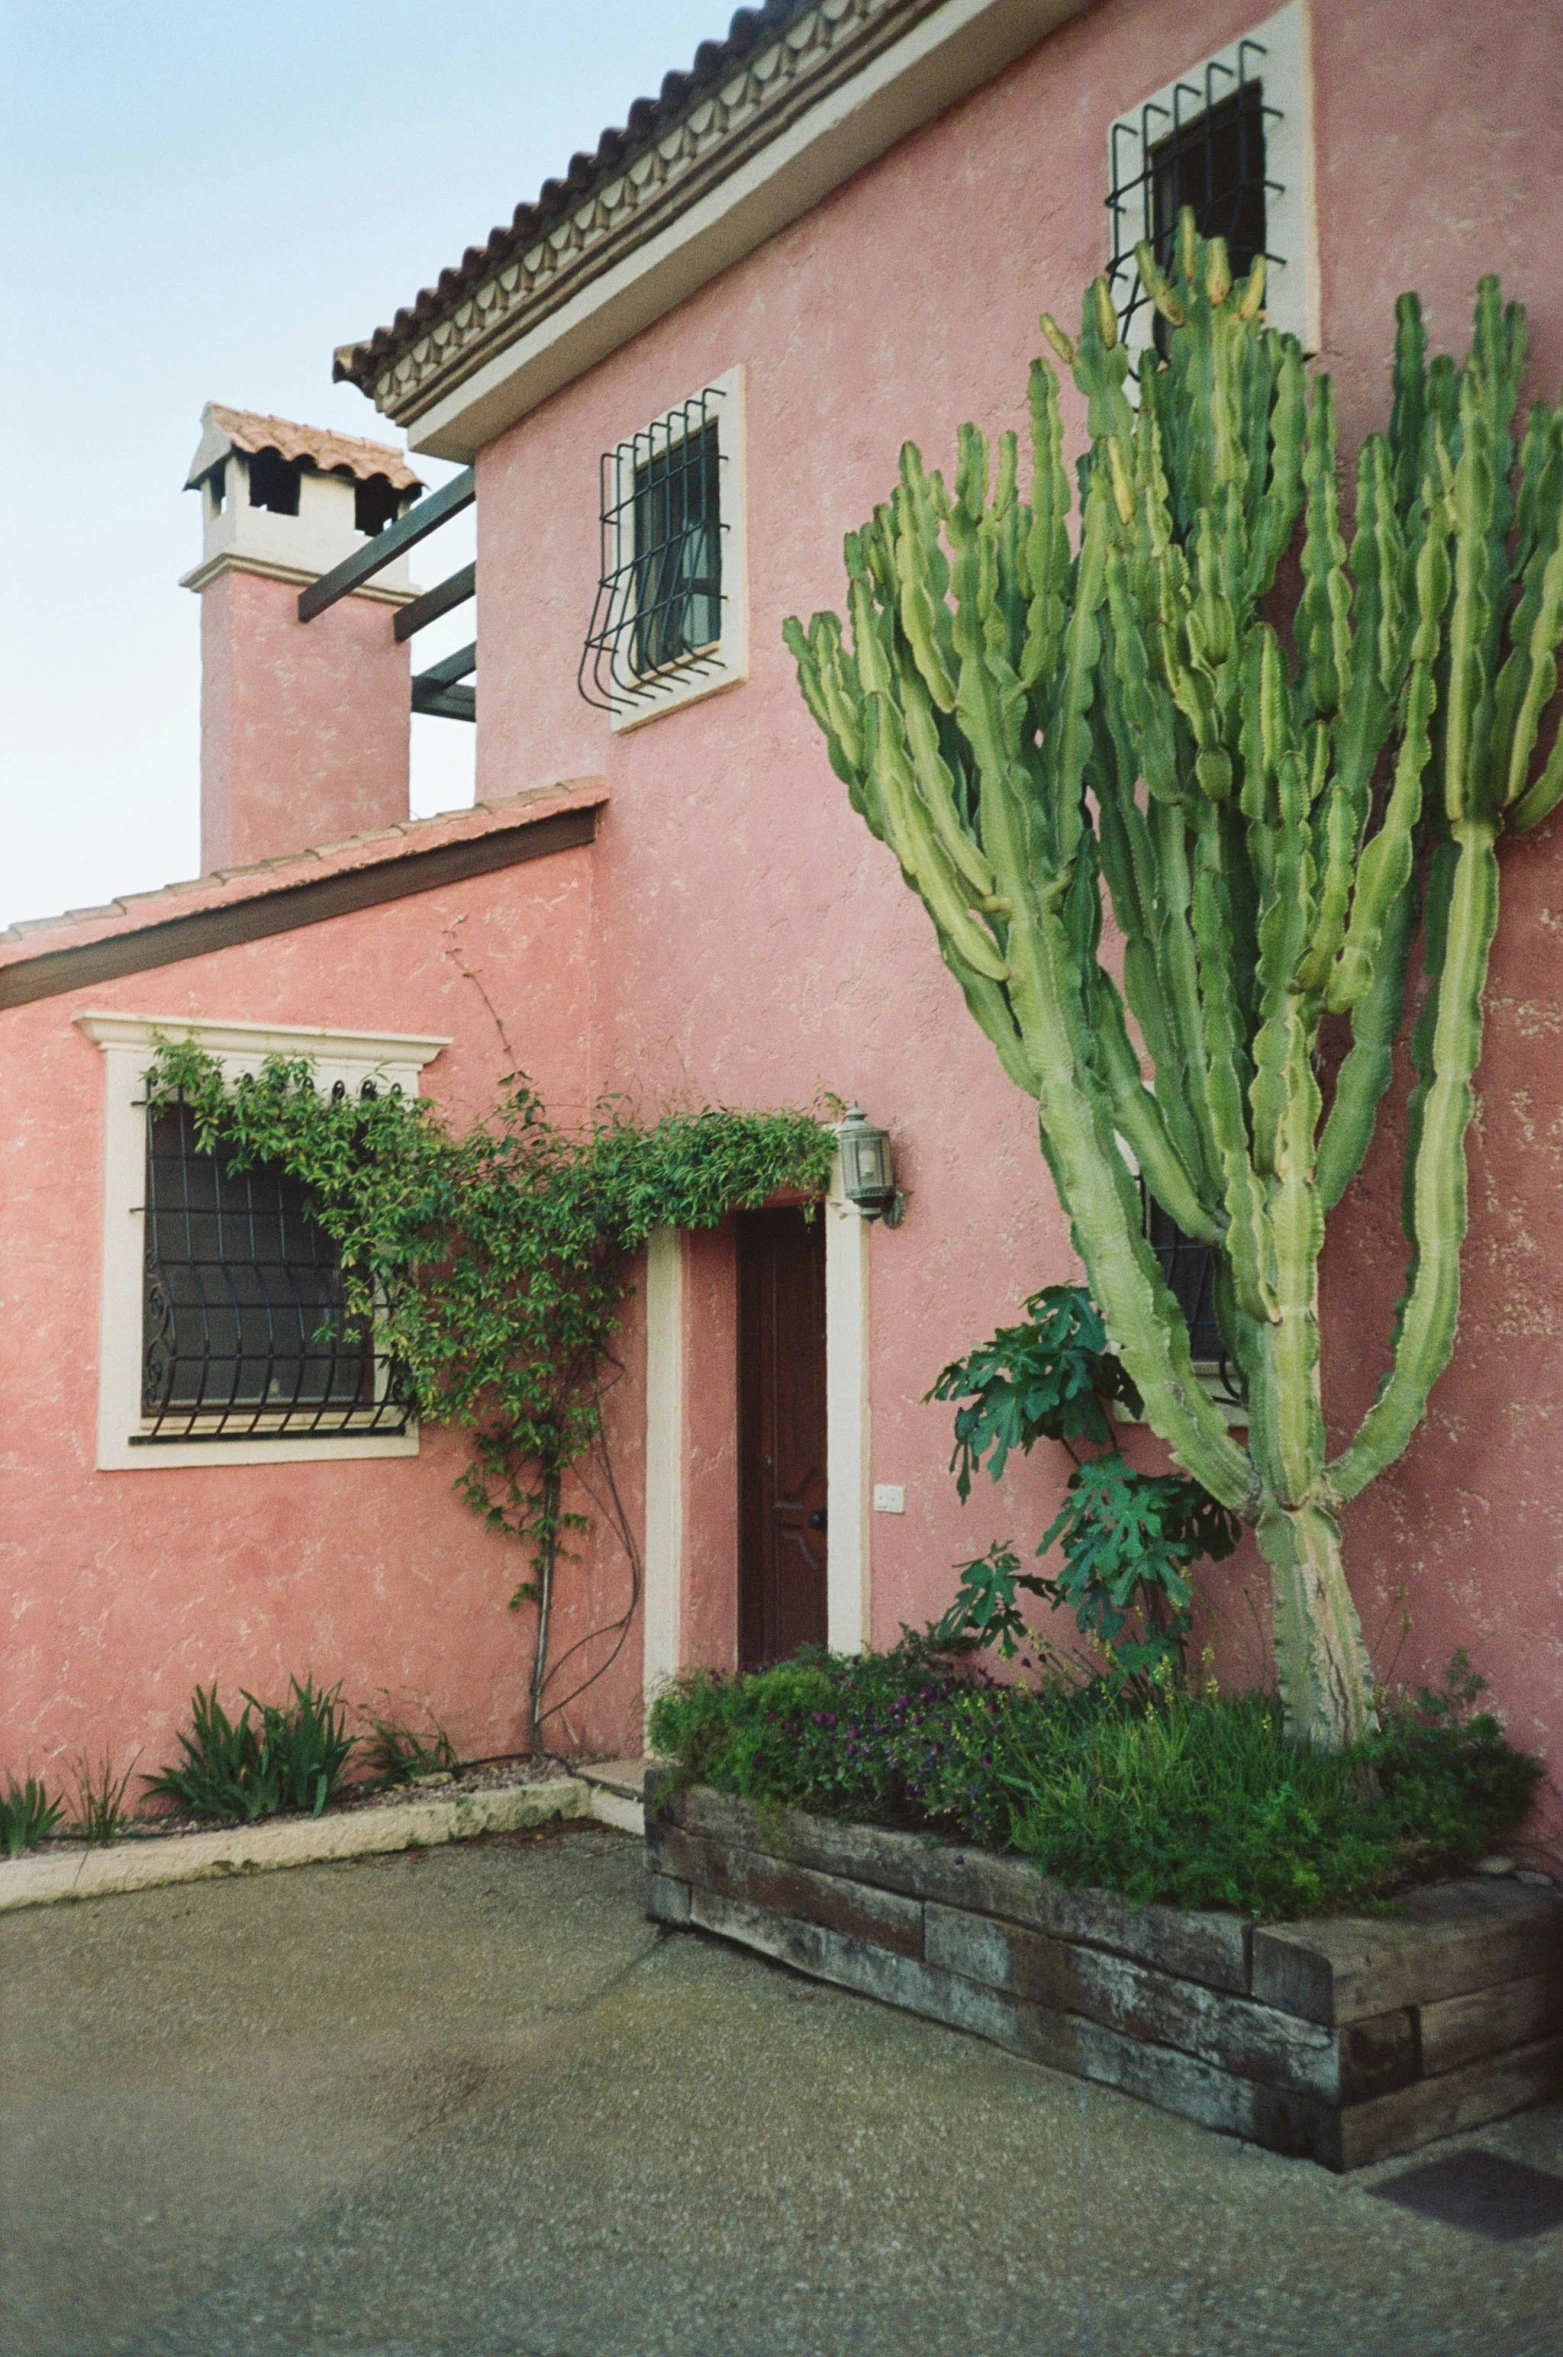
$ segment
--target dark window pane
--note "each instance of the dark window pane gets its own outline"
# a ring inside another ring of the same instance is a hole
[[[348,1412],[375,1408],[375,1373],[371,1337],[346,1314],[338,1248],[308,1215],[303,1187],[275,1164],[232,1171],[220,1156],[198,1151],[190,1109],[177,1104],[148,1110],[143,1410],[154,1421],[178,1411],[178,1425],[228,1415],[240,1430],[304,1411],[311,1429],[339,1428]]]
[[[1213,1248],[1189,1237],[1147,1193],[1146,1202],[1146,1232],[1167,1283],[1187,1321],[1195,1364],[1220,1364],[1226,1357],[1215,1305],[1215,1254]]]
[[[1150,159],[1153,187],[1153,235],[1158,259],[1165,269],[1171,262],[1177,221],[1183,206],[1192,206],[1201,235],[1224,237],[1235,276],[1246,275],[1256,257],[1264,251],[1266,231],[1264,129],[1261,83],[1250,82],[1153,146]]]
[[[1252,80],[1152,146],[1147,164],[1151,182],[1152,239],[1160,267],[1171,273],[1177,224],[1182,208],[1192,207],[1200,235],[1225,239],[1234,276],[1245,276],[1266,245],[1265,135],[1262,83]],[[1164,352],[1168,324],[1157,314],[1155,325],[1157,347]]]
[[[713,421],[657,451],[635,467],[633,502],[634,590],[633,668],[640,675],[655,671],[716,643],[721,632],[721,550],[717,427]]]

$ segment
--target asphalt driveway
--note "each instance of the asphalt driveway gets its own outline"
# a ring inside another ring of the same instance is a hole
[[[1504,2243],[1416,2215],[1373,2194],[1404,2162],[1343,2179],[1254,2150],[688,1934],[662,1935],[644,1919],[639,1845],[595,1826],[45,1909],[0,1920],[0,2344],[7,2357],[989,2357],[1558,2357],[1563,2350],[1563,2227]],[[1461,2140],[1563,2175],[1563,2105]]]

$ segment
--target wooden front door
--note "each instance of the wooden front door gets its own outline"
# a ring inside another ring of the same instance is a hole
[[[787,1656],[804,1644],[827,1641],[827,1587],[824,1219],[819,1210],[808,1220],[800,1208],[741,1213],[738,1222],[739,1340],[739,1642],[742,1667],[755,1668]]]

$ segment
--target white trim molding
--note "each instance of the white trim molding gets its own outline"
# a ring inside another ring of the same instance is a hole
[[[871,1493],[870,1470],[871,1416],[869,1335],[871,1223],[844,1195],[838,1154],[824,1207],[826,1263],[826,1378],[828,1553],[827,1641],[833,1652],[856,1653],[869,1644],[871,1625]]]
[[[1187,63],[1169,81],[1121,113],[1108,129],[1107,191],[1134,184],[1149,166],[1149,153],[1176,122],[1191,123],[1205,110],[1197,103],[1208,87],[1216,104],[1237,91],[1240,66],[1245,79],[1260,81],[1264,106],[1267,264],[1264,312],[1271,326],[1297,337],[1306,353],[1319,349],[1320,330],[1310,31],[1306,0],[1292,0],[1279,11],[1245,29],[1221,50]],[[1122,221],[1115,240],[1109,222],[1109,260],[1116,248],[1128,254],[1111,289],[1120,314],[1139,287],[1132,244],[1151,233],[1149,218]],[[1152,341],[1154,310],[1142,301],[1127,322],[1124,340],[1135,364]],[[1169,37],[1175,33],[1178,17],[1174,11],[1165,18]]]
[[[178,586],[198,593],[227,572],[243,573],[305,587],[321,578],[320,573],[273,560],[225,550],[204,560],[194,570],[179,578]],[[355,598],[400,608],[414,601],[419,592],[411,586],[391,589],[378,582],[370,582],[349,593]]]
[[[643,1693],[647,1713],[660,1690],[682,1667],[682,1591],[685,1542],[684,1235],[679,1229],[665,1227],[655,1230],[648,1241],[646,1279],[646,1444],[643,1621]]]
[[[448,1039],[276,1025],[240,1024],[87,1010],[73,1020],[103,1054],[105,1075],[104,1173],[97,1444],[99,1470],[153,1472],[179,1467],[295,1463],[352,1458],[416,1455],[419,1443],[415,1423],[402,1433],[176,1442],[150,1449],[131,1445],[141,1424],[146,1146],[144,1075],[159,1040],[193,1041],[218,1060],[227,1078],[236,1079],[272,1053],[308,1058],[318,1085],[356,1090],[367,1080],[417,1095],[421,1070],[449,1044]]]

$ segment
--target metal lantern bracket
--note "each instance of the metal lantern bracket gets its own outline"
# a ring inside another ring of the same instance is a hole
[[[889,1131],[869,1122],[860,1105],[854,1103],[836,1131],[842,1159],[843,1192],[867,1220],[881,1219],[888,1228],[898,1228],[905,1216],[905,1197],[895,1186],[893,1150]]]

